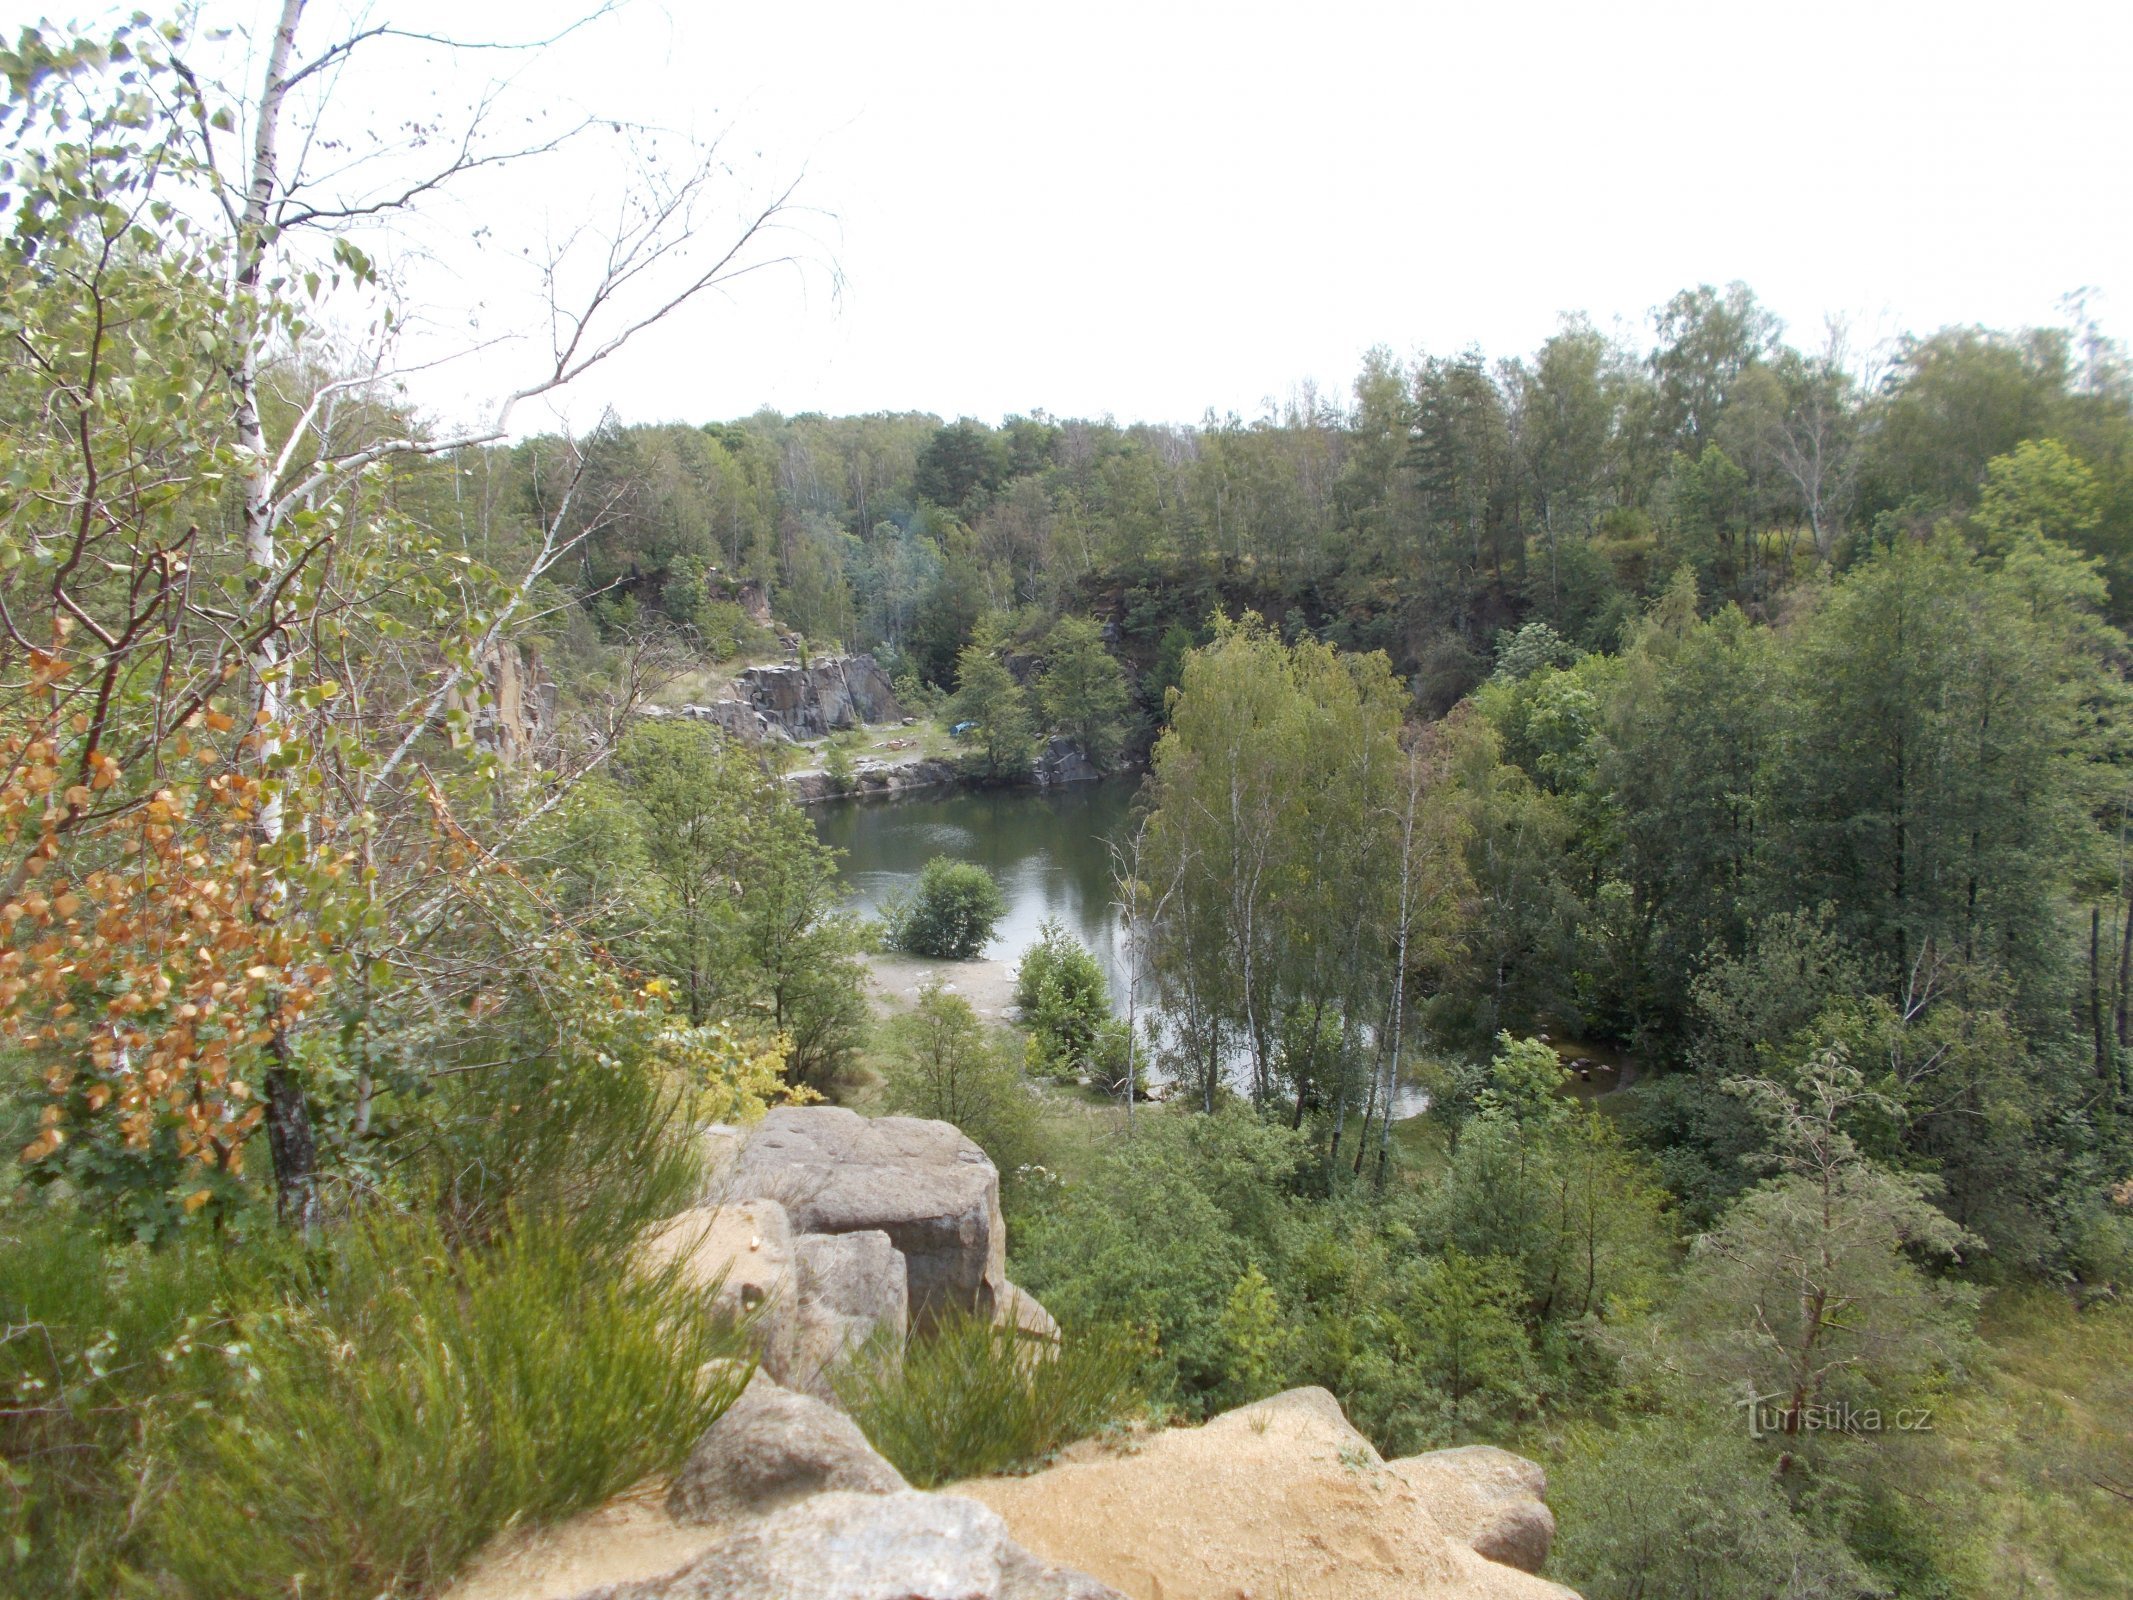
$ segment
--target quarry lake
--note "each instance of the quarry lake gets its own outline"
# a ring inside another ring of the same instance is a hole
[[[1093,953],[1108,977],[1115,1012],[1125,1012],[1125,949],[1112,889],[1109,841],[1123,830],[1140,779],[1136,776],[1059,788],[948,792],[919,798],[825,803],[812,808],[820,838],[844,853],[839,865],[849,907],[871,914],[914,886],[926,861],[938,854],[982,865],[995,876],[1008,906],[983,957],[1013,966],[1038,938],[1041,923],[1054,918]]]
[[[1060,788],[945,792],[920,798],[828,802],[811,808],[820,838],[844,853],[839,865],[848,907],[869,915],[914,886],[926,861],[938,854],[983,865],[996,877],[1008,907],[978,962],[939,962],[889,955],[871,962],[875,983],[893,1005],[907,1004],[924,976],[938,974],[989,1018],[1008,1018],[1012,971],[1048,919],[1057,920],[1095,956],[1107,975],[1114,1015],[1126,1014],[1126,948],[1112,887],[1109,843],[1124,836],[1141,777],[1137,775]],[[1158,1022],[1163,1011],[1145,977],[1139,1010],[1145,1024]],[[1403,1085],[1399,1115],[1414,1115],[1427,1107],[1427,1095]],[[1247,1062],[1239,1050],[1228,1063],[1228,1074],[1240,1091],[1249,1080]]]

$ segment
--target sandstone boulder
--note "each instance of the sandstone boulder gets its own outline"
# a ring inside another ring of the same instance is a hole
[[[999,1517],[970,1499],[907,1491],[886,1495],[828,1492],[740,1527],[704,1550],[690,1565],[665,1577],[591,1590],[579,1600],[1120,1600],[1114,1591],[1082,1575],[1051,1568],[1015,1547]]]
[[[906,1261],[910,1321],[920,1330],[953,1309],[991,1318],[1006,1298],[1005,1229],[999,1206],[997,1172],[983,1151],[950,1124],[903,1117],[867,1119],[844,1107],[775,1107],[749,1137],[726,1180],[730,1195],[777,1200],[787,1211],[797,1233],[884,1232]]]
[[[1060,1337],[1059,1324],[1036,1298],[1012,1282],[1006,1284],[1003,1301],[996,1309],[997,1320],[1012,1324],[1027,1337],[1047,1343],[1057,1343]]]
[[[1146,1434],[1125,1448],[1078,1445],[1060,1463],[1029,1477],[986,1479],[955,1487],[1000,1512],[1015,1539],[1044,1560],[1083,1570],[1135,1600],[1233,1600],[1239,1595],[1305,1595],[1326,1600],[1563,1600],[1571,1591],[1486,1558],[1446,1530],[1433,1495],[1390,1468],[1323,1389],[1301,1389],[1225,1414],[1199,1427]]]
[[[873,1450],[850,1417],[816,1399],[784,1389],[759,1372],[744,1392],[700,1438],[672,1482],[666,1508],[676,1522],[724,1524],[765,1513],[826,1490],[880,1495],[906,1489],[905,1481],[890,1463]]]
[[[678,1259],[684,1279],[702,1290],[719,1284],[712,1314],[734,1319],[750,1315],[762,1365],[775,1376],[793,1371],[800,1328],[792,1230],[785,1210],[771,1199],[755,1198],[742,1202],[687,1210],[650,1230],[640,1247],[640,1260],[654,1271]]]
[[[829,1396],[829,1373],[855,1351],[877,1339],[889,1357],[899,1352],[908,1327],[908,1277],[905,1259],[882,1230],[861,1230],[847,1234],[804,1234],[795,1245],[798,1279],[798,1320],[792,1382],[803,1390]]]
[[[1537,1572],[1547,1557],[1555,1532],[1555,1518],[1545,1502],[1546,1478],[1539,1464],[1497,1447],[1471,1446],[1428,1453],[1391,1462],[1389,1469],[1423,1494],[1448,1533],[1485,1557],[1529,1572]]]

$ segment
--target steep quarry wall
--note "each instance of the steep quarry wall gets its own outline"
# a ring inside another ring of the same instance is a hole
[[[869,724],[901,721],[904,715],[885,672],[870,654],[825,657],[811,662],[751,667],[740,672],[717,701],[684,705],[673,711],[647,707],[647,715],[672,715],[714,723],[733,736],[755,743],[766,739],[815,740],[841,730]]]

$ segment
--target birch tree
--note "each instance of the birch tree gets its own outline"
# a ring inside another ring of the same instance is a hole
[[[346,951],[412,853],[380,846],[384,818],[408,818],[494,866],[498,838],[472,846],[441,781],[435,753],[464,740],[488,660],[590,523],[573,458],[560,502],[511,571],[490,571],[399,514],[383,487],[431,462],[446,470],[507,436],[528,402],[557,395],[689,303],[773,262],[791,188],[773,191],[715,236],[707,224],[727,173],[714,147],[639,165],[595,205],[611,222],[571,232],[540,265],[548,327],[537,357],[469,424],[423,428],[393,398],[406,371],[389,330],[364,345],[335,330],[406,321],[365,242],[436,203],[472,172],[548,154],[594,130],[588,122],[517,145],[498,135],[500,89],[482,89],[449,137],[428,125],[378,163],[332,164],[340,133],[363,109],[334,105],[332,87],[351,59],[415,42],[456,49],[456,42],[379,20],[318,40],[299,0],[283,0],[254,85],[226,92],[210,69],[213,52],[175,29],[136,21],[97,41],[32,30],[6,63],[18,93],[8,128],[9,445],[35,469],[32,492],[9,501],[6,656],[14,779],[6,804],[17,892],[36,875],[99,886],[15,920],[19,950],[84,936],[116,896],[150,917],[169,915],[169,881],[96,875],[122,829],[151,829],[229,924],[226,947],[256,954],[213,1000],[212,1049],[192,1050],[171,1029],[104,1025],[105,1076],[69,1114],[56,1102],[40,1155],[57,1150],[67,1121],[138,1092],[156,1107],[186,1103],[187,1151],[228,1174],[263,1117],[285,1218],[307,1228],[319,1220],[318,1153],[295,1029],[323,981],[323,947]],[[419,890],[401,912],[420,930],[478,873]],[[154,1090],[141,1089],[134,1035],[167,1056]],[[16,1019],[34,1032],[75,1022],[42,1013]],[[148,940],[166,977],[169,937]]]

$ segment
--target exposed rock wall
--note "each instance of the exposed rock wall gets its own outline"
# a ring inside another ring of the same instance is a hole
[[[494,751],[507,766],[534,765],[557,728],[558,688],[532,652],[512,642],[499,642],[481,662],[482,684],[478,691],[470,686],[447,695],[447,708],[472,714],[474,742],[481,748]]]
[[[794,663],[747,668],[738,674],[720,699],[670,708],[646,706],[641,713],[654,718],[672,716],[712,723],[746,742],[814,740],[847,728],[902,720],[903,714],[885,673],[871,655],[823,657],[804,666]]]
[[[764,723],[795,739],[817,739],[839,730],[869,723],[899,721],[903,714],[887,676],[871,655],[825,657],[803,666],[797,663],[749,668],[735,677],[728,698],[758,713]]]
[[[1037,786],[1048,787],[1073,783],[1097,781],[1104,775],[1091,761],[1078,743],[1064,736],[1055,735],[1047,740],[1033,761],[1032,774]]]

